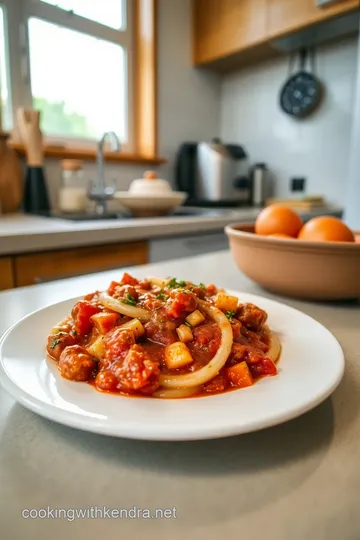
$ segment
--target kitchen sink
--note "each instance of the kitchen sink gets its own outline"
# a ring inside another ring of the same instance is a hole
[[[117,219],[122,220],[131,219],[135,219],[131,214],[123,212],[110,212],[103,215],[99,215],[92,213],[67,214],[63,213],[52,212],[44,214],[46,217],[50,217],[72,221],[83,221],[106,220],[112,220]],[[194,216],[217,217],[229,214],[229,209],[224,208],[222,209],[215,209],[211,208],[207,209],[203,208],[187,207],[183,207],[174,211],[165,217],[190,217]]]

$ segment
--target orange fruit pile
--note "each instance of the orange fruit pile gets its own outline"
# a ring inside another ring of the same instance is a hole
[[[298,214],[293,210],[285,206],[274,204],[263,209],[259,214],[256,220],[255,227],[255,233],[261,235],[286,239],[297,239],[310,242],[324,242],[328,241],[337,242],[356,242],[355,237],[353,233],[340,219],[329,216],[322,216],[313,218],[304,224]]]

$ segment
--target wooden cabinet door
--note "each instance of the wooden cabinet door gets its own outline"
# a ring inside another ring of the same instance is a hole
[[[221,58],[251,47],[262,41],[266,38],[267,24],[267,0],[194,0],[194,58],[195,64],[200,64]]]
[[[15,286],[14,281],[13,270],[12,259],[9,257],[0,257],[0,290],[3,290],[12,288]]]
[[[296,31],[311,25],[342,14],[352,10],[359,9],[359,0],[338,0],[337,2],[321,6],[317,6],[315,0],[268,0],[268,29],[269,37],[279,36]]]
[[[23,255],[15,257],[15,278],[17,286],[25,286],[43,282],[72,277],[129,266],[144,264],[148,263],[148,246],[147,242],[135,242],[123,244],[112,244],[104,246],[83,247],[74,249],[31,254]]]

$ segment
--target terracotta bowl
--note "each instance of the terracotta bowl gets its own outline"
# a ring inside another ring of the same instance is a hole
[[[360,243],[324,242],[309,242],[293,239],[272,238],[255,234],[253,225],[238,224],[226,226],[225,231],[229,239],[231,252],[239,269],[247,276],[267,290],[286,296],[314,300],[340,300],[360,298]]]

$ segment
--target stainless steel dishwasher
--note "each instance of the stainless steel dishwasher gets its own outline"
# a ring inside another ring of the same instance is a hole
[[[181,236],[168,238],[151,240],[149,244],[150,248],[149,252],[150,263],[158,262],[172,259],[181,258],[217,251],[228,249],[228,241],[223,231],[216,231],[211,233]]]

